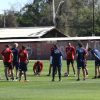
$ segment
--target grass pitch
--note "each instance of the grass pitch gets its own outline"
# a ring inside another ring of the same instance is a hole
[[[76,81],[77,77],[74,77],[73,72],[71,66],[70,69],[70,76],[68,77],[63,77],[66,70],[66,63],[67,62],[63,61],[62,72],[62,81],[60,82],[59,83],[58,78],[56,75],[55,82],[51,82],[52,77],[50,76],[45,76],[48,74],[49,62],[50,61],[43,61],[44,65],[44,68],[42,73],[41,76],[33,76],[32,68],[34,61],[30,61],[29,66],[28,64],[27,80],[28,78],[29,82],[20,81],[22,82],[14,81],[10,81],[8,82],[5,80],[4,73],[3,69],[4,70],[3,64],[4,63],[0,62],[0,77],[4,79],[1,79],[0,82],[0,100],[100,100],[100,79],[92,79],[92,78],[94,75],[94,62],[92,61],[88,61],[88,67],[89,73],[88,80],[87,78],[84,82],[82,76],[82,71],[81,74],[81,79],[80,81]]]

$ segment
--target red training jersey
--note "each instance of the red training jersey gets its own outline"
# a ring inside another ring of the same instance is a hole
[[[19,58],[20,62],[27,62],[28,57],[28,53],[27,50],[20,50],[19,53]]]
[[[43,67],[43,63],[39,61],[39,63],[38,63],[40,67],[40,73],[42,71]],[[37,62],[36,61],[33,67],[33,70],[35,70],[37,66]]]
[[[1,53],[3,57],[3,61],[6,62],[12,62],[13,57],[12,54],[12,50],[10,48],[6,48],[6,49],[1,52]]]
[[[65,58],[70,59],[74,60],[75,52],[75,48],[72,46],[67,46],[66,49],[66,55],[67,57]]]

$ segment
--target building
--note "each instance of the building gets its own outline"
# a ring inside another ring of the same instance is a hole
[[[56,28],[52,27],[29,27],[27,28],[1,28],[0,31],[0,49],[1,47],[0,51],[4,49],[4,45],[7,44],[9,44],[14,45],[12,44],[16,42],[19,43],[19,47],[20,49],[22,45],[25,45],[27,49],[29,52],[29,58],[32,59],[49,59],[50,53],[50,51],[49,51],[52,46],[52,43],[55,43],[51,41],[48,41],[48,38],[67,37],[67,36],[57,30]],[[46,41],[41,41],[41,39],[46,39]],[[40,39],[40,41],[38,41],[36,40]]]

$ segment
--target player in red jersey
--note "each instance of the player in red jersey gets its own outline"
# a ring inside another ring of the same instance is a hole
[[[24,78],[26,82],[26,77],[27,65],[29,61],[28,57],[28,53],[25,47],[26,46],[22,46],[22,48],[19,52],[19,60],[20,64],[19,69],[19,82],[21,80],[22,72],[24,73]]]
[[[9,45],[6,45],[4,50],[1,52],[2,56],[5,69],[4,70],[6,79],[9,80],[8,78],[8,74],[9,68],[11,71],[11,79],[14,80],[13,73],[13,72],[12,68],[13,70],[12,65],[13,57],[12,50],[11,50]]]
[[[71,63],[73,70],[75,76],[75,74],[74,61],[75,54],[75,50],[74,46],[71,45],[71,43],[68,43],[68,46],[66,48],[66,54],[67,66],[67,73],[69,77],[69,71],[70,63]]]
[[[43,63],[40,61],[36,61],[34,65],[33,64],[33,69],[34,75],[40,75],[40,74],[43,69]]]

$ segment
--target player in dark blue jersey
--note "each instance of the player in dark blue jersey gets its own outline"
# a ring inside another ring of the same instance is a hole
[[[76,51],[76,55],[77,59],[76,58],[77,62],[77,73],[78,77],[77,81],[81,80],[80,79],[80,70],[82,67],[83,75],[83,80],[85,80],[86,76],[85,72],[86,74],[86,69],[85,71],[86,67],[85,69],[86,65],[86,59],[87,53],[85,49],[83,47],[81,43],[78,43],[78,47]]]
[[[92,49],[90,48],[87,50],[92,52],[90,53],[94,56],[95,60],[95,73],[94,80],[96,78],[100,78],[100,51],[96,49]]]
[[[57,46],[58,45],[54,45],[54,50],[51,54],[52,63],[53,67],[52,76],[52,80],[53,82],[55,78],[55,74],[57,68],[58,69],[59,81],[61,81],[61,73],[62,59],[62,55],[60,51]]]
[[[19,52],[18,47],[18,43],[14,43],[12,50],[13,56],[13,70],[15,66],[16,72],[16,80],[18,78],[18,74],[19,64],[19,58],[18,54]]]

